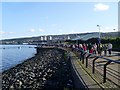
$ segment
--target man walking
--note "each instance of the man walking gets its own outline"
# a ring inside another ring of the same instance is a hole
[[[109,57],[111,54],[112,48],[112,44],[110,43],[109,42],[108,47]]]

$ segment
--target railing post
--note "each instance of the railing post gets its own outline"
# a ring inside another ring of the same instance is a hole
[[[103,83],[107,82],[106,81],[106,69],[107,65],[111,63],[113,61],[108,61],[104,66],[104,71],[103,75],[104,73],[103,78]]]
[[[86,58],[86,69],[88,65],[88,57],[92,55],[90,53]]]
[[[82,51],[80,51],[80,62],[82,59]]]
[[[84,54],[82,50],[82,52],[82,64],[84,64],[84,55],[87,53],[85,52]]]
[[[92,73],[95,73],[95,60],[96,60],[100,57],[97,57],[93,59],[93,62]]]
[[[84,64],[84,56],[82,54],[82,64]]]

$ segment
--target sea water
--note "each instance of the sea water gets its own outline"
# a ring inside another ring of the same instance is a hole
[[[37,47],[34,45],[0,45],[0,72],[1,72],[15,66],[16,65],[23,62],[24,61],[32,57],[36,54],[36,49],[33,47]]]

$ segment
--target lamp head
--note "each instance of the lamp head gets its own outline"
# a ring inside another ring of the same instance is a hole
[[[99,25],[96,26],[99,27]]]

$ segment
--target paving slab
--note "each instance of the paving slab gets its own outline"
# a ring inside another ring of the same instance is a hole
[[[78,75],[80,80],[85,83],[85,84],[88,89],[93,88],[101,89],[101,87],[88,75],[83,69],[80,65],[78,61],[79,59],[72,53],[70,53],[71,59],[72,64],[75,69],[76,67],[77,72],[76,73],[80,74]],[[77,88],[81,88],[82,87],[78,87],[81,85],[77,84],[76,83]]]

